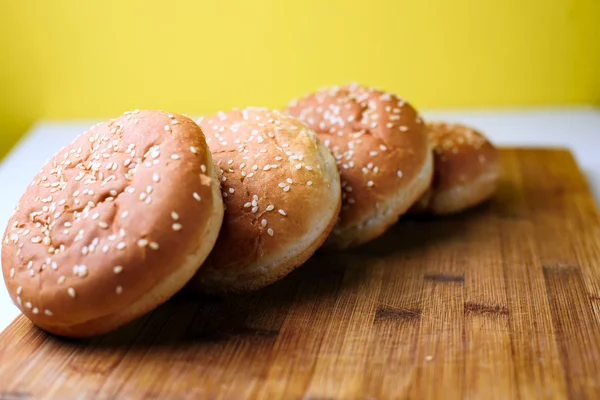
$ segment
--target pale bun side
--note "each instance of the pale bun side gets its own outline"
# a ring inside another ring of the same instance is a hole
[[[421,196],[429,185],[432,175],[432,162],[431,151],[424,123],[415,109],[397,95],[354,84],[338,87],[324,88],[290,103],[286,111],[309,125],[334,155],[339,170],[343,192],[342,208],[339,220],[324,246],[340,250],[359,245],[380,236],[406,212]]]
[[[434,177],[430,188],[410,212],[417,213],[426,213],[435,215],[454,214],[475,206],[490,198],[496,189],[500,171],[499,158],[497,150],[489,140],[480,132],[464,125],[439,122],[428,122],[427,126],[433,147],[434,161]]]
[[[388,198],[383,205],[373,209],[371,213],[366,215],[364,222],[354,226],[345,228],[340,228],[334,227],[335,234],[330,236],[326,244],[328,248],[337,249],[342,249],[367,242],[374,238],[378,237],[385,233],[389,227],[396,223],[401,215],[407,213],[412,206],[423,197],[423,193],[426,192],[430,185],[433,173],[433,157],[430,152],[421,174],[402,190],[397,192],[395,196]]]
[[[222,229],[214,249],[187,287],[192,290],[214,294],[247,292],[261,288],[280,279],[307,260],[325,241],[337,219],[341,203],[341,193],[339,177],[334,158],[308,127],[296,119],[273,110],[251,107],[205,118],[200,122],[222,177],[221,182],[226,210]]]
[[[73,337],[93,336],[111,331],[161,304],[185,285],[213,247],[222,221],[223,205],[212,157],[199,126],[185,116],[159,111],[136,111],[97,125],[62,150],[45,165],[25,193],[8,225],[2,250],[2,268],[8,290],[14,302],[32,322],[51,333]]]

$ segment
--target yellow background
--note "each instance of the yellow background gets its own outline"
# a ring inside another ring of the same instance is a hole
[[[203,0],[199,1],[39,0],[2,0],[0,19],[0,154],[4,152],[32,122],[40,118],[107,117],[135,108],[159,108],[191,114],[208,113],[243,105],[283,106],[291,98],[323,85],[356,81],[396,91],[418,107],[535,105],[600,102],[600,0],[400,0],[396,1],[316,0]]]

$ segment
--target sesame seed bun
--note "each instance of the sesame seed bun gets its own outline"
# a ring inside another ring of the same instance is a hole
[[[214,249],[190,283],[189,288],[207,293],[245,292],[261,288],[283,277],[303,263],[322,245],[335,223],[341,204],[340,180],[333,157],[308,127],[294,118],[264,109],[249,108],[218,114],[198,122],[205,133],[216,164],[220,168],[222,191],[226,210],[222,229]]]
[[[364,243],[381,235],[424,194],[431,181],[433,161],[424,124],[414,108],[396,95],[367,87],[352,84],[341,87],[324,88],[301,99],[292,101],[286,111],[303,121],[316,132],[335,157],[341,178],[343,193],[343,203],[339,220],[327,241],[326,246],[335,249],[344,249]]]
[[[32,322],[51,333],[71,337],[93,336],[111,331],[158,306],[185,285],[205,259],[216,240],[223,216],[223,206],[212,158],[198,124],[183,116],[159,111],[136,111],[95,126],[64,148],[44,166],[23,195],[6,229],[2,250],[2,268],[7,288],[14,302]]]
[[[499,175],[499,160],[497,150],[486,138],[482,133],[463,125],[438,122],[428,122],[429,137],[433,147],[434,161],[434,177],[430,188],[410,212],[417,213],[425,213],[439,215],[456,213],[479,204],[489,198],[495,191]]]

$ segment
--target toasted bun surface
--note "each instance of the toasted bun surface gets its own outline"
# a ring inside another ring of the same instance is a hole
[[[292,101],[288,107],[287,112],[305,122],[316,132],[335,157],[339,170],[343,192],[343,202],[340,218],[326,244],[330,248],[343,249],[364,243],[381,235],[420,198],[429,185],[432,177],[432,157],[424,123],[414,108],[396,95],[367,87],[352,84],[341,87],[324,88],[301,99]]]
[[[198,125],[186,117],[159,111],[136,111],[95,126],[64,148],[45,165],[25,192],[6,230],[2,250],[2,269],[9,293],[15,303],[29,319],[45,330],[60,335],[74,337],[92,336],[108,332],[156,307],[185,285],[212,249],[222,221],[223,206],[218,183],[210,152]]]
[[[495,191],[499,174],[499,161],[497,149],[481,133],[464,125],[430,121],[427,125],[434,152],[434,177],[431,187],[415,206],[412,211],[416,213],[426,213],[439,215],[456,213],[479,204],[489,198]]]
[[[334,159],[317,137],[307,126],[294,118],[264,109],[249,108],[219,114],[199,121],[222,176],[221,183],[226,208],[223,226],[215,247],[207,260],[190,283],[188,288],[210,293],[245,292],[263,287],[281,278],[306,261],[325,240],[336,220],[341,203],[340,183]]]

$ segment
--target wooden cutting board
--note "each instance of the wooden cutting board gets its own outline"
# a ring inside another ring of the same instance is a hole
[[[227,299],[190,299],[182,294],[147,316],[106,337],[82,341],[64,340],[45,334],[20,316],[0,337],[0,398],[29,399],[217,399],[341,399],[462,398],[480,399],[545,398],[600,399],[600,222],[593,198],[572,156],[567,151],[506,149],[501,152],[503,173],[498,195],[487,204],[462,215],[440,219],[403,220],[380,239],[351,252],[340,254],[320,253],[286,279],[254,295]]]

